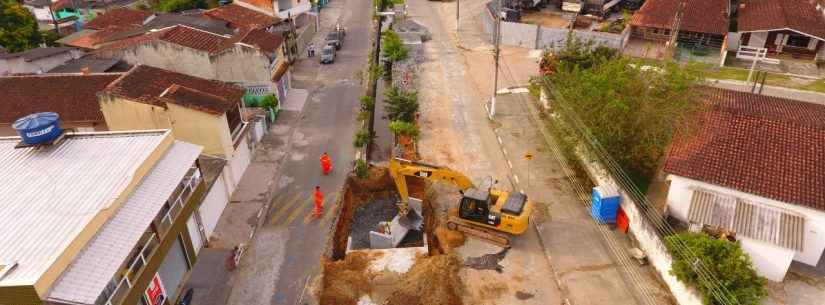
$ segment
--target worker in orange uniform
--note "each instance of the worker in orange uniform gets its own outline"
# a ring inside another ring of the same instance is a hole
[[[324,152],[321,156],[320,159],[320,163],[322,171],[324,175],[328,175],[331,172],[332,168],[332,163],[331,159],[327,153],[328,152]]]
[[[323,201],[324,199],[323,194],[320,190],[320,186],[316,186],[314,194],[314,204],[315,202],[313,216],[316,218],[320,218],[322,213],[323,205]]]

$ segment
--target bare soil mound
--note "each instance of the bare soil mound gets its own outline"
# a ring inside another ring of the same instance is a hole
[[[463,305],[461,297],[463,288],[461,280],[458,274],[461,264],[458,258],[452,255],[440,255],[425,257],[419,257],[411,268],[405,275],[394,291],[384,304],[389,305]]]
[[[323,284],[323,288],[320,295],[320,305],[356,305],[360,297],[370,293],[372,288],[370,281],[374,275],[368,270],[369,262],[375,258],[365,253],[359,252],[355,252],[347,255],[345,259],[337,261],[331,261],[325,260],[323,264],[324,271]]]

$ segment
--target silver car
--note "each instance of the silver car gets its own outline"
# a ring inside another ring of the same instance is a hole
[[[335,59],[336,53],[336,49],[334,45],[326,45],[322,50],[320,58],[320,63],[323,64],[333,63]]]

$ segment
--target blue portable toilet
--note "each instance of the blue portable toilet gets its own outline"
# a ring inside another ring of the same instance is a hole
[[[59,114],[52,112],[42,112],[28,115],[17,120],[11,125],[21,137],[24,143],[30,145],[35,145],[50,142],[54,140],[61,135],[62,131],[59,126]]]
[[[592,191],[592,200],[591,215],[598,223],[615,223],[617,218],[618,210],[621,201],[621,197],[616,188],[608,186],[595,186]]]

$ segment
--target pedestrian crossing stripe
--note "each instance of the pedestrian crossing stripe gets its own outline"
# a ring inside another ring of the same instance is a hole
[[[288,225],[292,224],[292,223],[302,211],[306,210],[307,207],[310,207],[310,212],[312,208],[312,201],[313,199],[311,195],[304,200],[297,207],[293,208],[293,210],[289,215],[284,223]]]
[[[301,201],[302,193],[298,193],[293,196],[291,200],[282,205],[280,209],[272,217],[270,220],[270,223],[273,224],[277,223],[277,220],[286,214],[295,204],[296,203]]]

